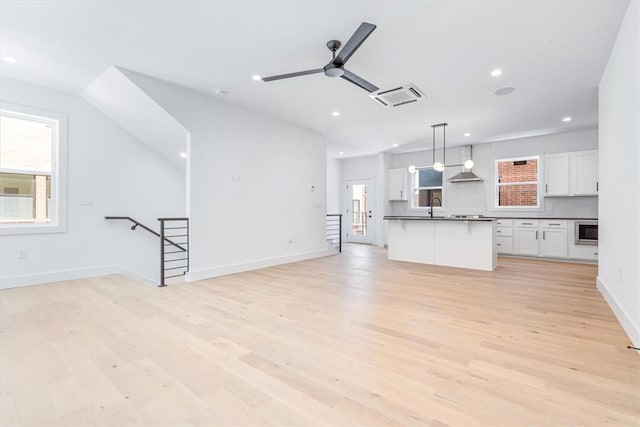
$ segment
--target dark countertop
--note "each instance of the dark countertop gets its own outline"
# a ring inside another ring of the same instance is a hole
[[[487,218],[502,219],[509,219],[540,220],[583,220],[598,221],[598,218],[573,217],[539,217],[517,216],[519,217],[513,216],[487,216]]]
[[[488,221],[501,219],[522,220],[565,220],[598,221],[598,218],[572,217],[543,217],[517,216],[483,216],[480,218],[451,218],[447,216],[435,216],[432,218],[429,216],[384,216],[383,219],[388,220],[437,220],[460,221]]]
[[[489,222],[494,221],[498,218],[487,217],[475,218],[454,218],[439,216],[434,216],[433,218],[429,216],[384,216],[383,219],[386,220],[427,220],[450,221],[458,221],[456,222],[465,221],[472,221]]]

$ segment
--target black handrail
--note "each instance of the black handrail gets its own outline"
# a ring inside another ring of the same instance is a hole
[[[338,228],[337,233],[338,243],[338,247],[340,254],[342,251],[342,214],[326,214],[327,219],[326,230],[327,235],[327,239],[333,246],[336,235],[336,230],[331,226],[335,226],[335,218],[328,218],[331,217],[338,217]],[[328,221],[334,221],[333,223]]]
[[[138,226],[155,235],[162,238],[160,234],[134,219],[130,217],[124,216],[105,216],[105,220],[127,220],[135,224],[131,228],[131,230],[135,230]],[[178,244],[165,237],[164,236],[164,241],[165,241],[180,249],[181,250],[186,252],[186,249]]]

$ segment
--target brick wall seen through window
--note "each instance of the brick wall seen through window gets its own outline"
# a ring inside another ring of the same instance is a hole
[[[538,190],[539,158],[535,157],[531,158],[498,160],[496,169],[497,175],[497,207],[539,207]]]

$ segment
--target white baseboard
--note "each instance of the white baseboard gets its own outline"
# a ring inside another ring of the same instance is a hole
[[[155,280],[145,276],[136,273],[124,268],[120,267],[119,268],[120,273],[132,279],[145,284],[156,287],[159,286],[159,279]]]
[[[105,275],[120,274],[127,276],[139,282],[152,286],[158,286],[159,281],[136,273],[117,265],[100,266],[30,274],[0,277],[0,289],[5,289],[72,280]],[[277,265],[337,254],[337,249],[329,248],[324,250],[302,253],[270,258],[255,260],[248,262],[214,267],[191,272],[186,276],[186,280],[193,281],[242,272]]]
[[[6,289],[48,283],[92,277],[113,274],[123,274],[122,269],[116,265],[100,266],[76,269],[65,270],[30,274],[2,277],[0,279],[0,289]]]
[[[599,275],[597,278],[597,288],[603,296],[619,322],[628,336],[633,346],[640,347],[640,327],[636,325],[614,295],[610,291]]]
[[[193,270],[187,274],[187,281],[191,282],[216,277],[269,267],[277,265],[301,261],[305,260],[333,255],[338,253],[337,249],[327,249],[325,250],[315,251],[262,259],[254,260],[247,262],[233,264],[223,265],[205,269]]]

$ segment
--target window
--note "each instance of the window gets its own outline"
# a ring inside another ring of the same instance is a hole
[[[412,202],[412,208],[428,208],[433,200],[433,207],[442,207],[443,187],[443,174],[430,167],[426,168],[417,168],[412,180],[413,195]]]
[[[522,158],[496,160],[496,207],[501,208],[537,208],[540,206],[539,201],[538,182],[539,172],[539,156]]]
[[[15,234],[54,231],[64,231],[64,206],[63,201],[64,170],[61,166],[63,158],[64,146],[65,116],[59,114],[45,112],[22,106],[2,103],[0,110],[0,226],[3,234]]]

